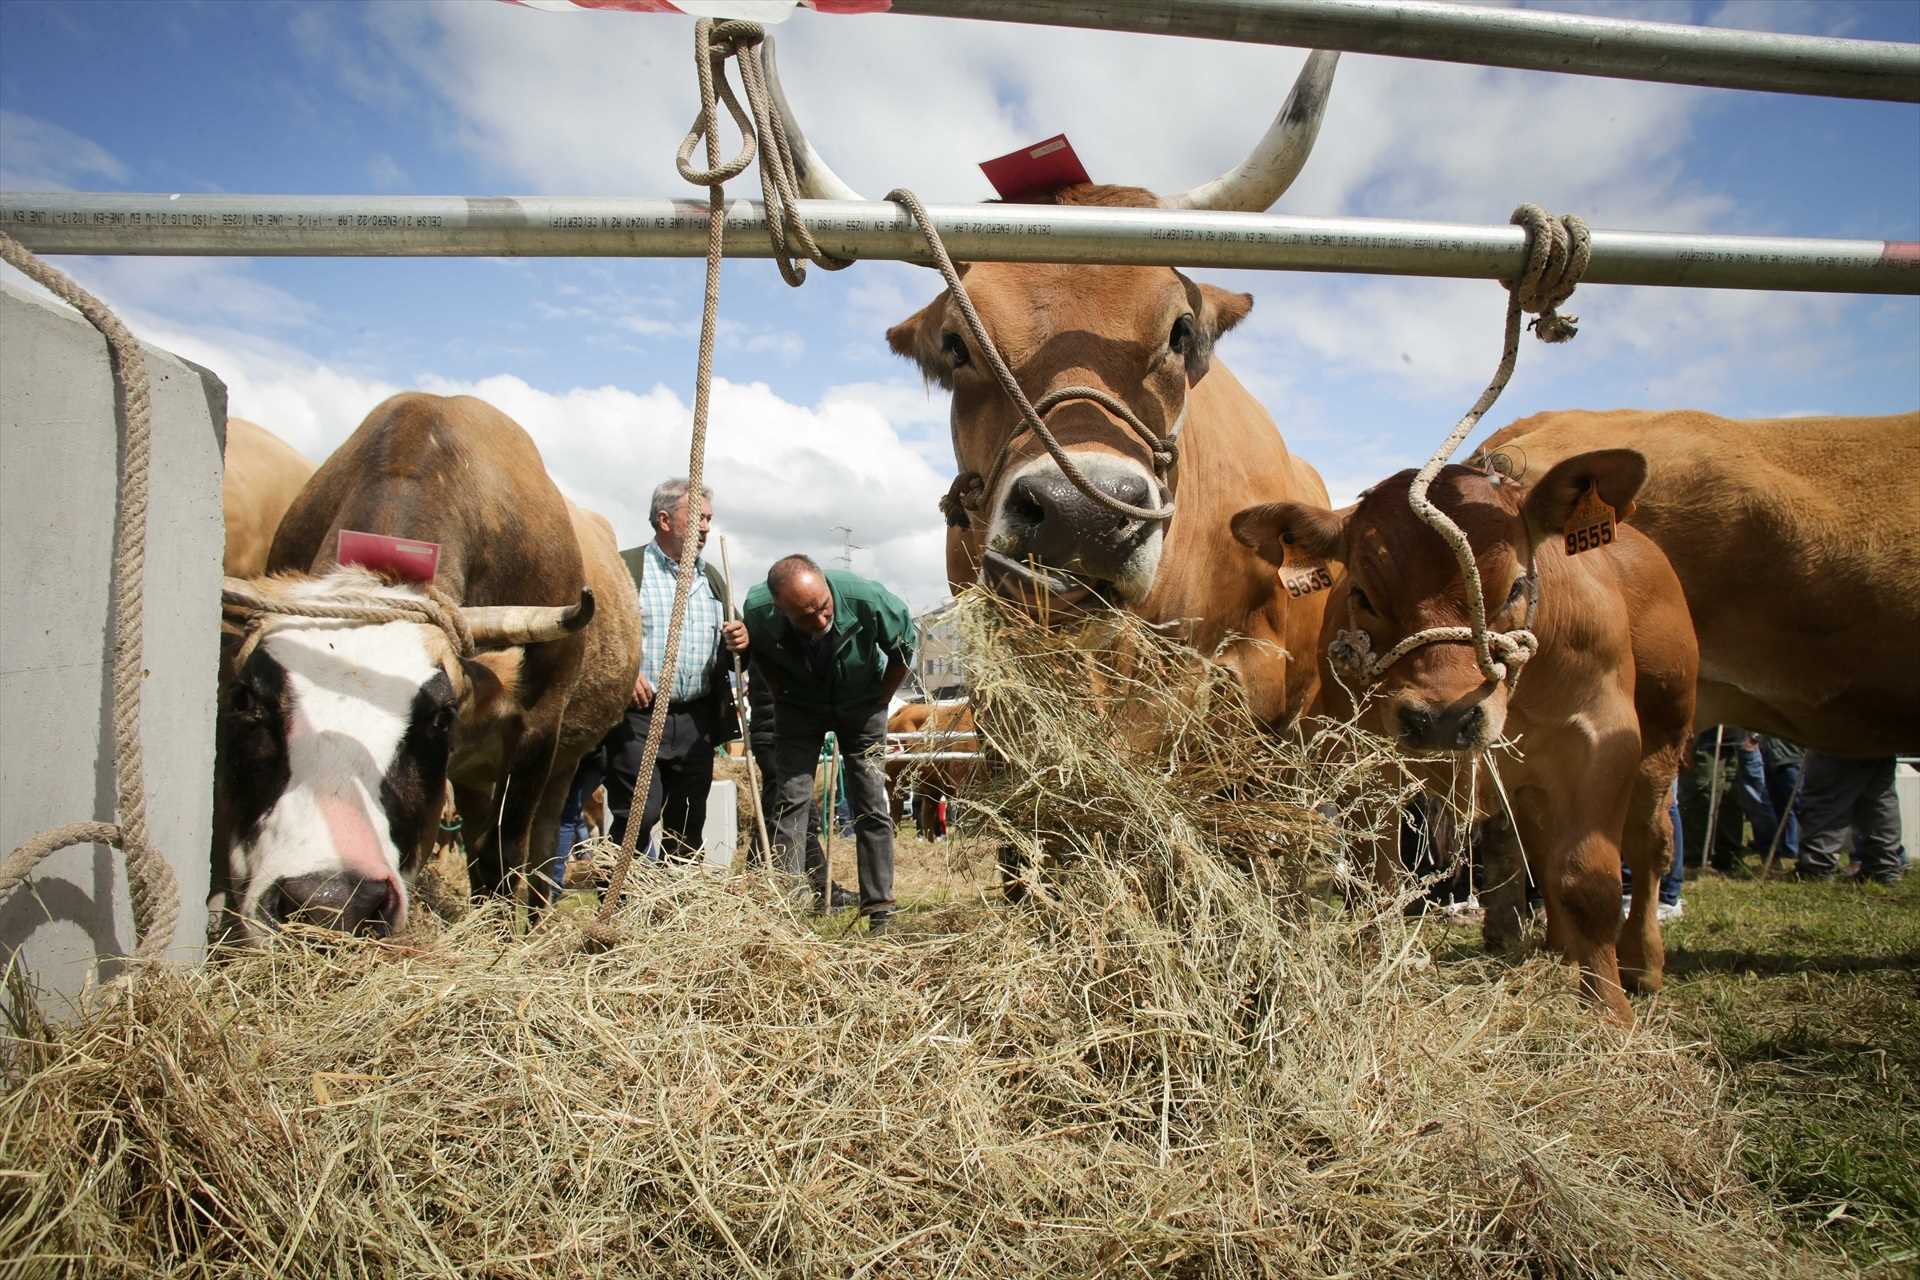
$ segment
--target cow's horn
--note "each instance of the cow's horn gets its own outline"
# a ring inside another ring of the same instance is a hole
[[[807,139],[783,90],[777,68],[774,39],[770,33],[764,39],[764,68],[766,81],[792,156],[801,198],[853,201],[865,201],[865,197],[838,177]]]
[[[462,607],[461,613],[472,635],[476,648],[493,649],[555,641],[579,631],[590,622],[596,609],[592,590],[583,587],[578,604],[570,606],[502,606]]]
[[[1220,177],[1162,201],[1166,208],[1254,212],[1265,212],[1286,191],[1305,164],[1313,148],[1330,95],[1339,53],[1316,50],[1309,56],[1281,110],[1259,144],[1242,164]]]

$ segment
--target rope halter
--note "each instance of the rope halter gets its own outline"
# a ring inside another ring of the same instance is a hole
[[[1081,385],[1054,388],[1035,403],[1029,400],[987,332],[938,233],[919,199],[909,190],[897,188],[889,192],[886,199],[902,206],[920,231],[967,328],[1020,419],[999,452],[988,475],[962,470],[940,501],[939,508],[950,526],[968,529],[1003,472],[1014,441],[1030,430],[1041,442],[1067,479],[1098,505],[1133,520],[1168,521],[1176,509],[1170,501],[1159,507],[1142,507],[1119,500],[1092,483],[1046,425],[1043,415],[1068,400],[1092,400],[1119,419],[1148,446],[1157,482],[1165,493],[1178,457],[1177,441],[1186,410],[1165,437],[1146,426],[1127,404],[1102,389]]]
[[[1542,342],[1563,343],[1577,334],[1577,316],[1560,316],[1556,309],[1570,298],[1590,261],[1590,233],[1585,222],[1574,214],[1555,219],[1536,204],[1523,204],[1514,211],[1509,222],[1523,227],[1527,236],[1527,259],[1518,278],[1504,282],[1509,291],[1501,361],[1485,390],[1418,472],[1408,488],[1408,505],[1449,545],[1461,570],[1472,625],[1422,629],[1375,658],[1369,636],[1357,626],[1338,632],[1328,651],[1330,661],[1350,676],[1370,685],[1404,654],[1432,643],[1470,643],[1480,670],[1489,680],[1516,682],[1521,667],[1539,650],[1539,640],[1531,629],[1538,607],[1538,576],[1531,562],[1528,566],[1529,602],[1525,626],[1502,634],[1488,630],[1482,583],[1472,549],[1463,530],[1428,498],[1428,490],[1443,466],[1498,398],[1512,376],[1517,358],[1521,311],[1537,315],[1529,326]]]

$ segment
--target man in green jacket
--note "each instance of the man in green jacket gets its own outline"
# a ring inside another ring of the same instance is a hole
[[[826,898],[825,866],[803,870],[802,859],[817,760],[826,732],[834,732],[842,752],[857,847],[861,909],[872,932],[884,932],[893,913],[893,827],[882,758],[889,702],[909,671],[915,634],[907,606],[883,586],[847,571],[825,571],[804,555],[790,555],[772,565],[765,582],[748,593],[743,612],[757,679],[764,679],[775,698],[775,863],[796,876],[811,871],[816,905]]]

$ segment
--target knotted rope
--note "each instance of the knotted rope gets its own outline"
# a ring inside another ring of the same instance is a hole
[[[676,152],[676,167],[687,182],[708,187],[709,235],[688,471],[688,506],[701,501],[724,234],[724,183],[743,172],[758,150],[768,232],[783,279],[795,288],[805,281],[805,269],[792,261],[796,249],[824,269],[837,270],[851,264],[822,251],[795,212],[798,186],[792,153],[777,112],[772,109],[761,59],[762,27],[749,21],[696,22],[694,55],[702,108]],[[684,620],[697,562],[698,537],[684,537],[682,542],[664,654],[638,774],[637,797],[644,800],[666,727],[665,702],[677,669]],[[619,935],[610,922],[636,853],[641,821],[630,809],[617,861],[596,914],[582,932],[590,948],[617,945]],[[729,161],[720,162],[719,102],[724,102],[742,136],[740,151]],[[725,75],[727,59],[738,60],[751,111],[743,110]],[[707,168],[693,169],[691,155],[704,138]]]
[[[149,845],[141,737],[141,688],[144,676],[143,612],[145,547],[151,426],[151,390],[143,355],[136,340],[108,307],[64,274],[41,261],[11,237],[0,232],[0,257],[79,311],[105,338],[126,422],[125,446],[118,484],[119,519],[115,537],[112,686],[118,824],[93,821],[68,824],[36,835],[19,846],[0,865],[0,902],[11,896],[38,862],[58,849],[89,842],[120,848],[126,859],[135,927],[137,959],[156,960],[170,946],[179,914],[179,892],[175,876],[163,853]]]
[[[1503,633],[1489,632],[1480,574],[1465,532],[1427,498],[1429,487],[1446,462],[1507,386],[1516,365],[1522,310],[1538,316],[1529,326],[1543,342],[1562,343],[1577,334],[1577,317],[1559,315],[1556,309],[1571,296],[1590,260],[1590,234],[1583,220],[1571,214],[1557,220],[1535,204],[1522,204],[1509,219],[1528,232],[1528,258],[1519,278],[1505,283],[1509,291],[1502,356],[1495,374],[1481,395],[1417,473],[1408,490],[1409,506],[1450,546],[1461,569],[1472,625],[1430,628],[1411,634],[1382,656],[1374,657],[1369,636],[1356,624],[1338,632],[1328,651],[1331,663],[1364,685],[1374,683],[1400,656],[1433,643],[1472,643],[1480,671],[1490,680],[1517,680],[1520,669],[1538,651],[1539,641],[1531,629],[1538,607],[1538,580],[1531,563],[1528,567],[1529,603],[1523,628]]]
[[[421,597],[396,597],[357,592],[343,592],[318,600],[298,601],[262,592],[242,580],[229,578],[223,582],[222,597],[223,611],[235,611],[247,617],[246,634],[235,660],[235,667],[243,663],[262,637],[264,620],[276,616],[367,624],[405,622],[436,626],[446,635],[460,658],[472,657],[477,648],[460,604],[432,583],[421,584]]]
[[[1140,507],[1117,499],[1092,484],[1046,425],[1042,415],[1067,400],[1089,400],[1099,404],[1123,422],[1148,446],[1157,480],[1165,491],[1178,458],[1179,423],[1164,437],[1149,429],[1126,404],[1102,389],[1081,385],[1054,388],[1036,406],[1027,396],[986,331],[935,226],[915,194],[896,187],[885,198],[904,207],[919,230],[972,337],[1020,418],[986,475],[970,470],[961,472],[939,503],[940,510],[951,526],[967,528],[1003,472],[1014,441],[1026,431],[1035,434],[1067,478],[1097,504],[1132,519],[1148,521],[1169,520],[1175,511],[1172,502],[1157,508]]]

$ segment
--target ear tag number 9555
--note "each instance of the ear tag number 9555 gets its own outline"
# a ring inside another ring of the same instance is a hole
[[[1616,539],[1616,514],[1614,508],[1601,497],[1594,486],[1588,485],[1568,518],[1563,530],[1567,555],[1573,555],[1611,544]]]

